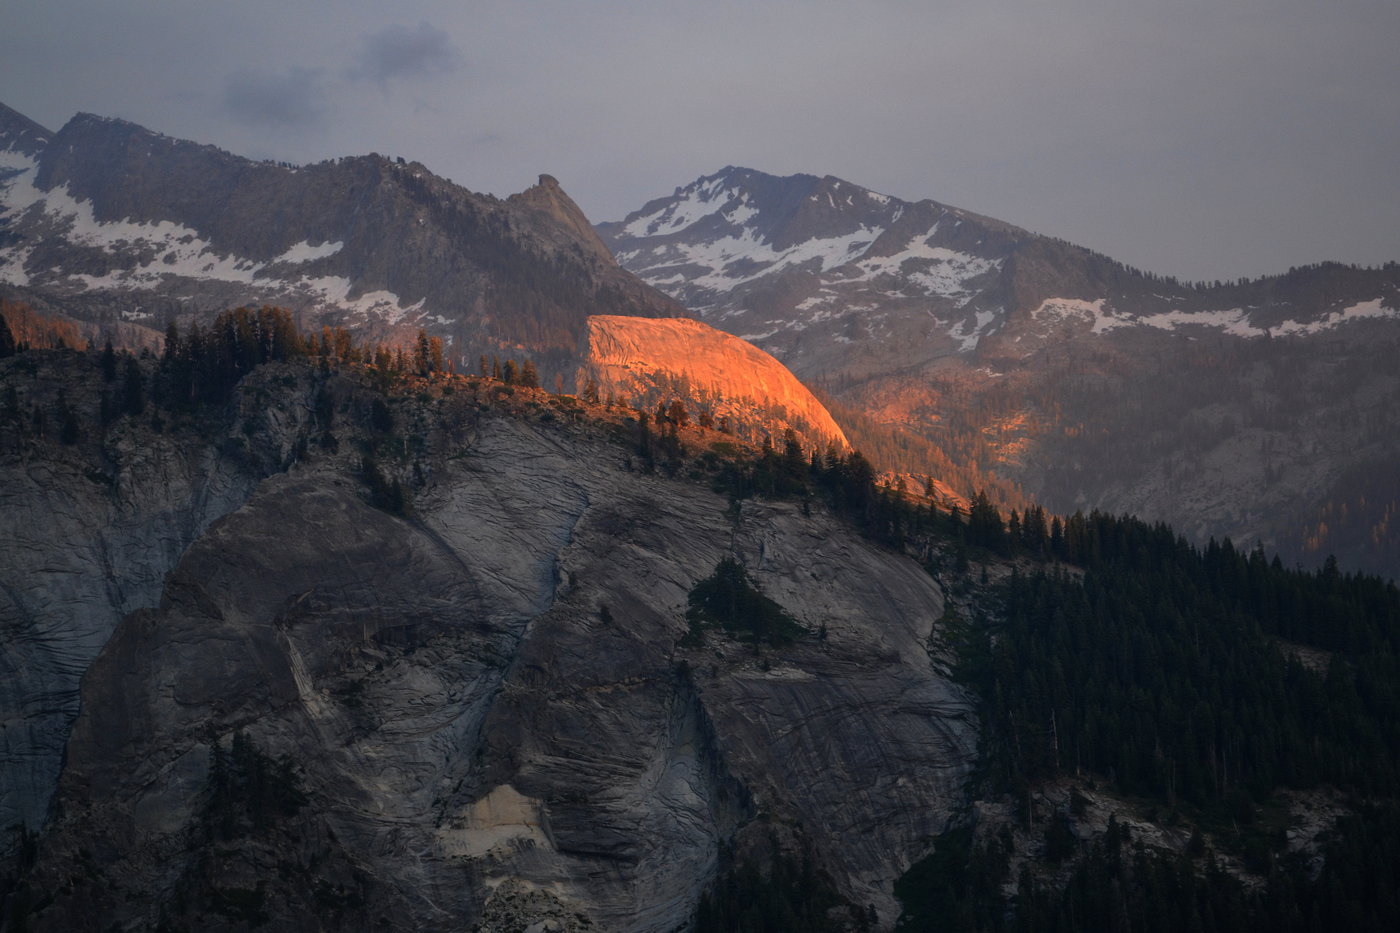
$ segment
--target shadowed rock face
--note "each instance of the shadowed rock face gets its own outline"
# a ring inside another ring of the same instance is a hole
[[[278,399],[257,409],[249,399],[251,432],[229,436],[174,427],[159,435],[143,420],[122,419],[101,437],[85,436],[69,447],[50,439],[39,443],[16,441],[16,425],[0,426],[0,681],[0,826],[41,826],[59,774],[65,742],[78,709],[78,682],[125,613],[158,605],[165,575],[175,567],[186,548],[216,520],[245,502],[261,479],[288,463],[294,438],[304,430],[309,414],[309,400],[284,388]],[[67,354],[33,352],[0,363],[0,382],[15,388],[20,411],[53,410],[60,398],[72,406],[85,426],[97,424],[100,386],[92,360]]]
[[[370,508],[342,463],[327,458],[272,477],[192,545],[168,580],[158,607],[128,615],[89,673],[37,879],[57,896],[33,921],[39,929],[99,929],[116,922],[157,922],[162,908],[182,922],[229,924],[226,910],[255,901],[271,929],[462,928],[508,915],[552,919],[568,930],[582,917],[607,930],[670,930],[687,921],[726,841],[782,829],[805,844],[848,896],[893,920],[892,882],[948,820],[976,755],[970,698],[934,670],[926,645],[944,604],[936,584],[913,562],[871,545],[822,512],[803,517],[795,506],[747,502],[737,517],[708,489],[626,472],[621,452],[580,428],[481,414],[449,439],[429,437],[434,466],[407,519]],[[701,647],[681,648],[687,592],[729,554],[743,559],[757,585],[815,634],[765,654],[710,633]],[[271,760],[289,756],[307,803],[264,826],[210,844],[211,747],[240,731]]]
[[[650,320],[597,314],[589,318],[583,362],[576,380],[580,386],[594,379],[603,393],[638,398],[654,394],[662,401],[674,396],[709,407],[717,417],[721,415],[756,431],[777,435],[791,426],[806,446],[824,449],[828,443],[849,446],[843,432],[826,409],[798,379],[773,357],[751,344],[693,320],[676,318]]]
[[[558,236],[569,239],[568,245],[575,245],[602,266],[611,267],[617,266],[611,252],[598,235],[580,208],[565,192],[556,178],[548,174],[540,175],[536,185],[506,199],[508,205],[525,208],[544,218],[539,226],[544,229],[552,228],[559,231]]]

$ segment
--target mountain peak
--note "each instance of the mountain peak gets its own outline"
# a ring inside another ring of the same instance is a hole
[[[582,210],[568,195],[554,176],[540,173],[537,184],[508,198],[506,203],[539,213],[574,235],[580,245],[597,261],[606,266],[614,266],[615,262],[611,252],[598,235]]]
[[[169,317],[200,320],[240,304],[279,304],[316,322],[345,326],[376,339],[400,340],[422,326],[451,341],[453,352],[473,358],[479,350],[526,350],[542,366],[561,368],[577,348],[585,317],[591,313],[684,316],[685,310],[619,268],[583,214],[551,175],[507,202],[463,188],[419,165],[371,153],[295,167],[248,159],[210,145],[171,137],[124,120],[79,112],[54,135],[11,110],[0,112],[0,209],[6,213],[0,249],[0,285],[24,287],[95,327],[94,317],[113,315],[157,333]]]
[[[31,157],[37,156],[54,134],[33,120],[7,106],[0,104],[0,151],[16,152]]]

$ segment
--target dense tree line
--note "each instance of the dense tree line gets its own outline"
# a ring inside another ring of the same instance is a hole
[[[1343,575],[1332,561],[1319,572],[1288,570],[1259,551],[1240,553],[1227,541],[1198,551],[1166,527],[1095,514],[1071,519],[1055,548],[1056,555],[1084,566],[1083,578],[1048,570],[1014,575],[1004,589],[1005,609],[1001,622],[975,630],[964,650],[964,674],[983,696],[992,771],[1005,786],[1077,769],[1110,776],[1123,791],[1204,806],[1224,805],[1233,791],[1259,801],[1277,786],[1312,787],[1324,782],[1366,793],[1386,792],[1400,783],[1400,601],[1395,586],[1365,575]],[[1325,671],[1311,670],[1279,640],[1334,653]]]
[[[848,904],[825,876],[817,871],[810,859],[785,855],[774,843],[761,863],[751,860],[727,866],[702,898],[696,912],[693,933],[770,933],[774,931],[804,931],[818,933],[868,929],[869,919],[865,912]]]
[[[160,402],[174,407],[224,403],[240,380],[258,366],[271,362],[298,359],[318,361],[324,369],[335,363],[365,364],[382,377],[381,387],[404,375],[424,377],[452,369],[444,360],[442,340],[421,330],[410,347],[379,345],[361,346],[346,329],[325,327],[319,336],[302,334],[286,309],[264,306],[258,309],[239,308],[221,313],[207,329],[193,323],[183,333],[174,321],[167,326],[157,382]]]
[[[1225,540],[1197,549],[1164,525],[1094,513],[1053,520],[1044,538],[1020,521],[1018,546],[992,509],[984,520],[1005,552],[1030,550],[1060,563],[1017,572],[993,591],[1002,604],[977,619],[946,618],[960,647],[960,675],[981,697],[987,790],[1025,800],[1035,783],[1067,774],[1108,782],[1116,793],[1144,799],[1206,827],[1266,877],[1266,889],[1253,889],[1215,863],[1198,834],[1180,854],[1132,847],[1126,828],[1111,824],[1108,834],[1082,843],[1059,816],[1046,825],[1042,860],[1075,857],[1068,880],[1023,871],[1014,904],[1000,892],[1009,879],[1007,843],[993,839],[974,845],[969,829],[950,834],[901,881],[905,930],[1274,930],[1393,929],[1400,921],[1395,879],[1400,876],[1400,804],[1400,594],[1394,584],[1363,574],[1345,574],[1332,559],[1319,570],[1288,569],[1259,550],[1241,551]],[[1340,790],[1367,804],[1340,822],[1323,848],[1322,869],[1281,853],[1282,833],[1252,828],[1261,808],[1278,788]]]

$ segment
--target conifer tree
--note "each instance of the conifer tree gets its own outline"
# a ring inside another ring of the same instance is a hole
[[[109,336],[105,342],[100,361],[100,366],[104,381],[109,382],[113,381],[116,376],[116,354]]]
[[[144,375],[138,362],[134,357],[128,357],[126,362],[123,392],[123,408],[128,414],[137,415],[143,413],[145,408]]]
[[[17,343],[6,319],[4,315],[0,315],[0,359],[13,355],[17,352]]]

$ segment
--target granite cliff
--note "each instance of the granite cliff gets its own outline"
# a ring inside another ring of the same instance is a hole
[[[24,434],[5,467],[46,494],[14,495],[16,526],[46,531],[6,539],[6,635],[62,657],[70,685],[94,652],[29,883],[32,928],[73,930],[196,924],[212,928],[459,929],[506,914],[621,930],[670,930],[686,923],[725,852],[768,843],[808,854],[843,897],[893,922],[892,884],[961,806],[977,748],[972,699],[945,675],[928,647],[945,602],[939,584],[913,560],[866,540],[824,509],[750,499],[736,505],[704,485],[636,473],[610,432],[627,430],[620,415],[563,398],[483,380],[439,382],[383,401],[361,376],[295,364],[267,364],[241,383],[212,433],[153,432],[146,418],[123,417],[99,438],[69,444]],[[687,642],[686,594],[724,558],[736,558],[806,632],[790,644],[757,646],[714,633]],[[7,386],[66,385],[66,402],[82,408],[102,386],[89,357],[57,351],[41,355],[33,376],[5,361]],[[209,493],[165,497],[161,520],[130,521],[114,550],[111,511],[139,513],[141,478],[197,462]],[[41,686],[7,679],[11,722],[24,718]],[[371,473],[409,491],[406,505],[374,508]],[[44,788],[29,787],[25,815],[33,815]],[[82,473],[113,457],[101,483]],[[31,786],[58,773],[56,756]],[[79,605],[101,619],[76,625]]]
[[[586,345],[575,381],[581,388],[593,383],[601,395],[626,397],[648,408],[675,399],[710,417],[727,419],[737,432],[755,441],[767,434],[779,440],[786,429],[792,429],[804,446],[824,451],[830,443],[841,449],[849,446],[844,433],[821,402],[778,361],[752,344],[690,319],[647,319],[597,315],[589,318]]]
[[[0,722],[0,823],[41,826],[59,771],[68,732],[78,708],[77,685],[124,614],[157,604],[166,577],[188,546],[214,522],[246,501],[261,480],[291,463],[296,438],[305,434],[310,418],[308,400],[290,392],[246,398],[246,417],[214,427],[179,418],[154,430],[148,419],[122,418],[101,431],[78,429],[63,443],[65,411],[79,424],[96,426],[102,419],[103,397],[113,394],[92,357],[48,350],[0,361],[0,378],[7,392],[0,421],[0,533],[4,549],[0,585],[0,626],[5,646],[0,655]],[[230,425],[256,425],[247,433]]]

